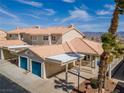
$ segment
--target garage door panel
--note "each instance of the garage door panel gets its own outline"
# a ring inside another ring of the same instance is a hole
[[[36,75],[41,77],[41,72],[42,74],[41,69],[41,63],[35,62],[37,61],[32,61],[32,73]]]
[[[23,57],[20,57],[20,67],[26,70],[27,70],[28,67],[27,64],[28,66],[27,61],[28,61],[27,58]]]

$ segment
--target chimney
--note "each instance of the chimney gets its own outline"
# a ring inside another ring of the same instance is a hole
[[[17,25],[16,29],[20,29],[19,25],[18,27]]]
[[[69,28],[74,28],[74,25],[72,24],[67,27]]]
[[[40,29],[40,26],[37,25],[32,28],[35,28]]]

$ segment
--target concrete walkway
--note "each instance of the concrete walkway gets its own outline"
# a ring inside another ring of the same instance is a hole
[[[64,72],[57,75],[49,79],[42,79],[30,73],[26,73],[26,71],[8,62],[4,62],[6,63],[0,63],[0,73],[7,77],[19,85],[26,89],[32,93],[67,93],[67,91],[65,89],[65,74]],[[72,88],[76,86],[77,86],[77,76],[70,73],[68,75],[69,79],[68,82],[69,82],[68,86],[68,90],[71,91]],[[84,80],[84,78],[80,78],[80,82],[83,82]],[[81,73],[84,75],[87,73]]]

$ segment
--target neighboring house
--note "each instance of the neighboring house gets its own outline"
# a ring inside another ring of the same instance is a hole
[[[5,31],[1,30],[0,31],[0,40],[6,40],[7,33]]]
[[[63,42],[62,44],[38,46],[33,46],[26,50],[20,52],[19,55],[19,67],[29,71],[36,75],[41,77],[44,78],[50,77],[66,69],[74,66],[80,61],[80,65],[83,67],[87,66],[90,70],[90,68],[97,71],[97,62],[98,64],[100,54],[103,52],[102,48],[100,43],[98,43],[82,38],[78,37],[71,40]]]
[[[80,37],[81,38],[85,36],[72,25],[71,26],[65,27],[56,27],[42,28],[38,27],[38,26],[30,28],[18,28],[9,32],[8,31],[7,38],[7,39],[12,40],[24,40],[22,41],[29,43],[27,44],[36,45],[46,45],[57,44],[61,44],[67,41],[69,41],[77,37]]]

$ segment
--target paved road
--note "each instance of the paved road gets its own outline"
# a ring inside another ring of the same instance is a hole
[[[117,69],[114,74],[113,77],[115,79],[119,81],[114,91],[114,93],[124,93],[124,60],[121,64],[120,62],[120,65],[118,65]]]
[[[119,80],[123,80],[124,82],[124,59],[123,62],[120,63],[117,68],[113,76],[113,78]]]
[[[1,74],[0,75],[0,93],[31,93],[29,92],[23,88],[12,81]]]

